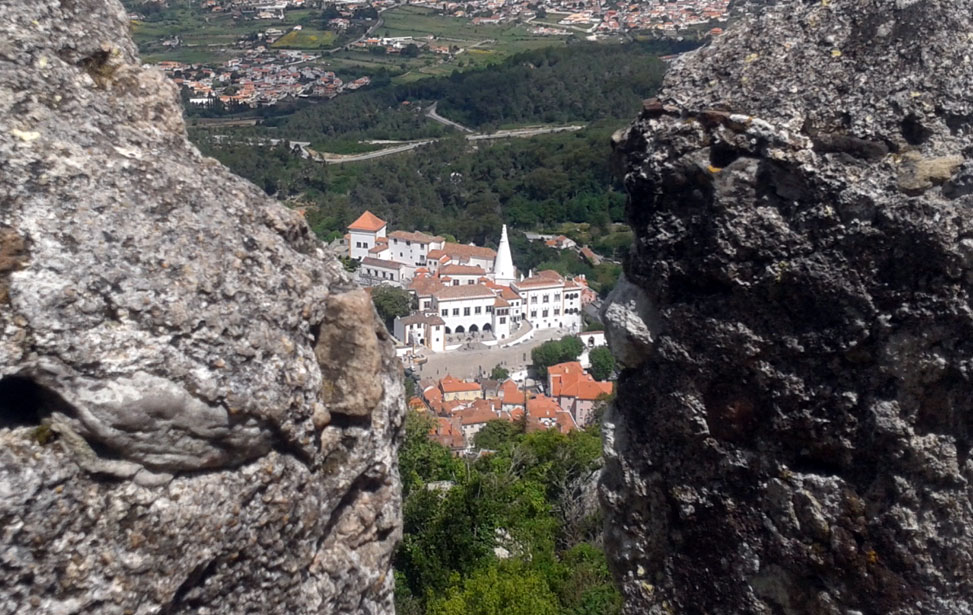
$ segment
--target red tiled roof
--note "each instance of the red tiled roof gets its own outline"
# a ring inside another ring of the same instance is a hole
[[[439,271],[440,275],[476,275],[481,276],[485,274],[485,272],[483,268],[479,266],[474,266],[454,264],[448,264],[441,267]]]
[[[593,380],[585,380],[579,379],[572,382],[568,382],[563,384],[560,391],[559,396],[566,397],[572,397],[584,400],[593,401],[604,395],[611,395],[613,388],[613,383],[609,382],[601,382]]]
[[[382,220],[370,212],[366,210],[360,217],[350,224],[348,228],[351,230],[355,230],[371,232],[377,232],[386,226],[386,222]]]
[[[478,383],[461,380],[448,375],[439,381],[440,389],[445,393],[475,391],[481,391],[482,389]]]
[[[556,418],[556,414],[562,410],[556,401],[552,398],[543,395],[539,395],[527,401],[527,411],[530,418],[539,419],[545,418],[552,419]]]

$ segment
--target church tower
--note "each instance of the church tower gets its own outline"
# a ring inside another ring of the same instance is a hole
[[[512,260],[507,233],[506,225],[503,225],[499,246],[498,247],[493,269],[494,281],[498,284],[503,285],[507,285],[516,280],[516,272]]]

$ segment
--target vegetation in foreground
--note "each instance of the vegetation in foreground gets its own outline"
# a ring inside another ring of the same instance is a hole
[[[612,581],[600,543],[601,521],[590,487],[600,464],[601,442],[597,426],[563,435],[555,430],[525,434],[521,425],[501,421],[491,422],[475,437],[477,446],[495,451],[472,462],[453,457],[447,449],[427,438],[433,418],[411,411],[406,422],[406,439],[399,455],[404,494],[405,534],[395,559],[397,614],[402,615],[610,615],[620,612],[621,598]]]

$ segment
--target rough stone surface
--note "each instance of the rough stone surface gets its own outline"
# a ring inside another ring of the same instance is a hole
[[[187,142],[176,87],[159,73],[139,67],[123,8],[114,0],[0,0],[0,359],[0,613],[213,614],[252,613],[391,613],[390,559],[401,525],[395,451],[402,427],[401,380],[387,334],[363,293],[351,284],[339,264],[325,256],[302,219],[199,152]]]
[[[657,100],[649,100],[633,126],[613,139],[630,195],[628,217],[637,237],[625,278],[645,295],[640,309],[626,284],[619,291],[623,318],[606,318],[615,349],[626,357],[652,339],[641,360],[627,359],[607,431],[607,462],[600,491],[608,511],[606,543],[630,613],[785,614],[960,614],[973,612],[973,461],[970,456],[973,409],[973,194],[973,1],[832,0],[783,4],[731,29],[711,45],[676,61]]]

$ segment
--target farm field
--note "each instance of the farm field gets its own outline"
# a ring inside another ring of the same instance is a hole
[[[309,50],[318,49],[329,49],[333,47],[338,36],[332,31],[328,30],[318,30],[305,28],[301,30],[293,30],[289,32],[276,41],[271,45],[273,48],[288,49],[305,49]]]

